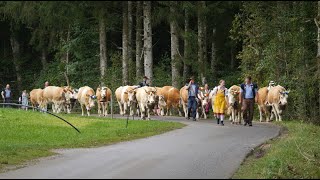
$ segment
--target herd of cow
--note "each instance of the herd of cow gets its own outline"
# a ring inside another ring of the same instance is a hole
[[[120,114],[122,115],[129,114],[130,116],[135,115],[141,116],[141,119],[150,119],[150,112],[153,112],[156,108],[160,109],[161,115],[172,115],[172,109],[177,109],[180,117],[182,115],[180,108],[182,105],[185,117],[187,117],[188,111],[187,102],[188,104],[188,91],[184,85],[180,90],[172,86],[156,87],[150,87],[146,86],[138,88],[137,86],[121,86],[115,90],[115,96],[120,109]],[[104,116],[108,115],[108,111],[109,103],[112,99],[112,91],[107,87],[98,87],[95,92],[92,88],[85,86],[78,89],[71,88],[70,86],[59,87],[55,86],[49,86],[42,89],[33,89],[30,93],[30,101],[33,107],[38,107],[43,110],[47,110],[48,104],[52,104],[52,111],[55,113],[59,113],[63,110],[67,113],[71,113],[72,105],[72,100],[78,101],[81,107],[83,117],[86,108],[87,116],[90,116],[90,112],[97,102],[99,116]],[[259,94],[258,105],[260,113],[260,123],[263,119],[264,114],[266,117],[266,121],[270,121],[275,116],[277,120],[281,121],[281,115],[282,111],[287,104],[288,92],[281,85],[276,86],[260,88],[258,92]],[[228,96],[229,106],[226,110],[232,123],[241,124],[242,113],[241,112],[241,105],[239,101],[240,86],[234,85],[228,89]],[[214,104],[215,95],[212,92],[207,94],[201,91],[202,87],[200,87],[198,98],[197,118],[202,118],[206,119],[207,115],[205,109],[208,103]]]

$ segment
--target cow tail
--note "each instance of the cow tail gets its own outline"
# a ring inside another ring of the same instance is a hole
[[[113,120],[113,95],[112,90],[110,96],[111,110],[111,117]]]

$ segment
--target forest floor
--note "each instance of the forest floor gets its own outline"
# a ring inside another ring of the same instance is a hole
[[[238,179],[291,179],[309,179],[320,178],[320,126],[318,126],[297,121],[284,121],[276,124],[282,127],[280,136],[274,139],[268,141],[251,152],[234,175],[233,178]]]
[[[151,121],[130,121],[127,129],[125,119],[115,119],[92,117],[82,117],[78,115],[69,115],[59,114],[81,131],[81,135],[64,122],[53,116],[37,112],[12,109],[0,109],[0,172],[15,168],[23,163],[36,158],[45,157],[56,154],[51,149],[66,148],[95,147],[112,144],[123,141],[127,141],[135,139],[147,137],[163,133],[172,130],[181,128],[187,125],[177,122]]]

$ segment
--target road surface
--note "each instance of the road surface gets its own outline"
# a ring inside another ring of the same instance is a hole
[[[253,148],[278,135],[280,128],[274,125],[265,123],[254,123],[252,127],[231,124],[227,121],[224,126],[217,125],[214,120],[189,121],[179,117],[170,117],[171,121],[179,121],[189,125],[183,128],[147,138],[96,148],[67,149],[61,150],[54,150],[60,154],[50,159],[42,160],[32,165],[19,169],[0,174],[0,178],[87,178],[164,178],[231,178],[246,156]],[[153,119],[169,119],[168,117],[153,117]]]

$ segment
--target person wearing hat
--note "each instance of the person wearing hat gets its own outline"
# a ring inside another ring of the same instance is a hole
[[[143,79],[143,81],[139,83],[138,88],[146,86],[149,86],[149,82],[148,84],[147,81],[149,78],[146,76],[144,76]]]
[[[272,86],[273,88],[275,85],[274,81],[270,81],[269,84],[268,88],[267,86],[267,91],[269,92]],[[269,106],[269,104],[268,100],[266,100],[265,105]]]
[[[196,113],[197,103],[197,99],[196,99],[198,94],[199,86],[195,83],[194,78],[195,77],[191,77],[189,83],[186,84],[186,88],[188,91],[188,118],[186,119],[190,119],[190,113],[192,108],[192,113],[193,121],[196,121]]]

